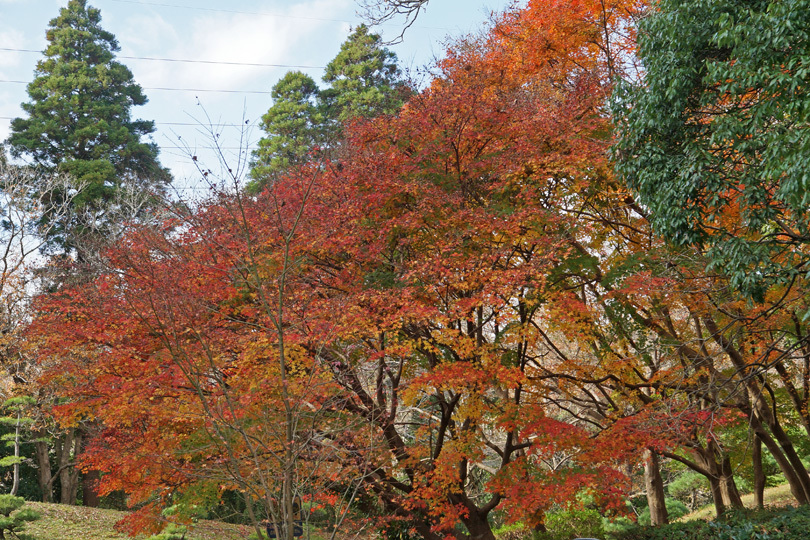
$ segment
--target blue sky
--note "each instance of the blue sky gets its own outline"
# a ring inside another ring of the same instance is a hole
[[[356,0],[89,0],[89,4],[102,10],[102,26],[116,35],[120,45],[119,60],[129,66],[151,102],[133,110],[133,117],[155,120],[158,129],[153,138],[161,147],[161,162],[173,171],[178,188],[199,188],[196,171],[186,149],[199,156],[198,161],[213,169],[217,166],[217,157],[209,150],[212,145],[208,126],[213,125],[230,164],[236,164],[240,148],[253,146],[262,133],[255,125],[271,104],[269,89],[289,69],[270,65],[311,66],[303,69],[319,81],[324,67],[335,55],[352,28],[362,21]],[[414,25],[407,32],[403,43],[390,47],[397,53],[402,67],[415,70],[442,55],[446,38],[480,30],[492,12],[507,8],[511,0],[432,0]],[[1,49],[44,49],[47,24],[68,0],[0,0],[0,81],[30,81],[40,54]],[[0,82],[0,141],[9,135],[9,118],[22,115],[19,104],[27,99],[24,83]],[[392,24],[375,29],[390,39],[401,31],[402,20],[395,20]],[[144,58],[263,64],[259,66],[149,60]],[[229,92],[206,92],[201,90],[223,90]]]

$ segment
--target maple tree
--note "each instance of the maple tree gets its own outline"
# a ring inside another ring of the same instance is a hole
[[[42,303],[34,331],[54,362],[50,381],[65,388],[66,403],[56,410],[66,424],[90,416],[103,426],[84,459],[104,471],[103,490],[124,489],[135,503],[242,492],[247,510],[260,501],[264,514],[289,539],[295,496],[311,499],[319,491],[331,502],[344,492],[391,528],[398,519],[424,537],[493,538],[491,513],[503,509],[511,520],[542,531],[551,505],[575,508],[586,494],[606,514],[623,511],[624,466],[644,462],[653,522],[666,522],[658,457],[679,461],[708,478],[718,512],[740,504],[729,434],[746,421],[777,462],[798,501],[807,501],[807,474],[786,425],[799,421],[808,430],[805,306],[800,285],[773,289],[753,309],[731,292],[728,277],[707,272],[706,258],[695,249],[671,247],[654,234],[649,213],[613,174],[608,158],[612,125],[605,106],[615,77],[626,69],[637,3],[534,1],[501,16],[487,35],[454,43],[429,86],[411,98],[396,116],[351,124],[338,161],[299,162],[255,197],[223,192],[196,208],[178,207],[165,223],[135,228],[108,255],[109,270],[82,288],[66,288]],[[133,529],[146,524],[137,520],[160,508],[156,502],[133,517]]]
[[[221,199],[170,227],[141,229],[109,255],[111,271],[79,290],[67,290],[43,305],[38,328],[46,340],[42,347],[60,358],[51,380],[66,387],[71,400],[58,410],[66,423],[88,414],[105,427],[88,452],[88,461],[105,472],[102,489],[126,489],[134,502],[206,482],[244,491],[252,499],[289,506],[290,460],[276,457],[291,451],[310,461],[318,447],[340,454],[341,475],[361,476],[383,513],[405,519],[428,539],[450,533],[458,522],[473,536],[493,537],[487,515],[505,503],[518,518],[540,528],[551,501],[575,503],[581,491],[594,492],[605,506],[618,506],[620,478],[603,448],[592,444],[590,431],[548,408],[542,387],[531,384],[529,375],[539,368],[537,323],[546,313],[548,279],[570,254],[576,222],[556,209],[606,170],[607,120],[601,109],[610,86],[603,24],[622,25],[601,3],[536,2],[505,17],[487,38],[459,42],[439,66],[440,75],[394,119],[353,126],[342,162],[292,171],[258,199]],[[336,427],[316,426],[316,415],[296,416],[297,429],[286,412],[293,405],[318,412]],[[325,480],[334,475],[332,457],[313,470]],[[300,232],[292,244],[283,240],[293,222]],[[270,299],[283,299],[285,317]],[[553,466],[560,452],[569,456]]]
[[[273,200],[274,190],[248,208],[241,195],[222,195],[193,214],[180,205],[168,223],[135,229],[119,248],[108,253],[109,270],[79,290],[67,289],[44,300],[42,312],[34,333],[44,337],[40,350],[53,352],[59,361],[48,382],[71,389],[65,395],[73,400],[56,411],[67,425],[89,416],[102,426],[85,455],[85,465],[104,472],[101,492],[125,489],[133,503],[150,500],[157,491],[161,503],[184,496],[187,506],[232,489],[244,495],[245,507],[257,528],[260,520],[269,518],[286,537],[293,537],[293,500],[319,493],[311,476],[352,484],[356,470],[334,471],[339,455],[330,438],[351,427],[340,419],[340,402],[329,394],[330,384],[296,343],[284,313],[287,285],[298,271],[289,252],[298,214],[281,210],[294,207],[296,196],[301,208],[307,196],[288,183],[278,188],[288,190],[284,206]],[[158,506],[152,503],[130,518],[132,530],[137,530]],[[66,316],[76,331],[67,339],[54,339],[53,326],[64,324]],[[327,483],[318,483],[327,498],[333,492]],[[256,503],[265,509],[263,515],[252,515]],[[271,203],[279,212],[268,216]]]

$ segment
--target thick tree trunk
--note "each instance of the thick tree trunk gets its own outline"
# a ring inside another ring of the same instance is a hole
[[[82,433],[76,428],[69,428],[65,433],[64,438],[61,445],[57,445],[57,461],[61,491],[60,492],[60,504],[76,505],[77,500],[78,489],[79,483],[79,471],[75,464],[75,458],[80,453],[82,440]]]
[[[722,461],[721,468],[720,486],[724,499],[725,504],[733,508],[743,508],[744,506],[734,479],[730,458],[728,456],[724,456]]]
[[[489,523],[486,518],[479,516],[477,512],[470,512],[469,516],[461,519],[468,531],[470,540],[495,540],[495,536]]]
[[[42,495],[42,501],[48,503],[53,502],[52,483],[52,476],[50,459],[49,454],[49,445],[46,439],[46,434],[41,431],[35,433],[35,455],[38,472],[37,478]]]
[[[650,510],[651,524],[654,526],[666,524],[668,521],[668,515],[665,503],[664,487],[660,472],[660,463],[658,455],[650,449],[644,449],[644,476],[648,505]]]
[[[761,509],[764,508],[764,494],[766,479],[762,464],[762,441],[758,435],[754,434],[752,453],[752,457],[754,478],[754,493],[756,506]]]
[[[86,507],[97,508],[100,503],[100,497],[98,493],[98,486],[100,478],[100,473],[95,470],[91,470],[81,475],[82,491],[82,505]]]
[[[720,481],[715,477],[708,477],[709,482],[712,496],[716,512],[718,518],[722,516],[725,512],[726,508],[723,499],[722,490],[720,486]]]

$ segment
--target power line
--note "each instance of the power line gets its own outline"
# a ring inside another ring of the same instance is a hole
[[[182,5],[161,2],[137,0],[109,0],[112,2],[154,6],[210,12],[268,16],[272,17],[316,21],[346,23],[355,25],[359,22],[355,20],[338,19],[319,17],[279,14],[279,13],[233,10],[218,8],[209,8],[196,6]],[[452,29],[443,27],[417,26],[413,27],[431,30],[452,31]],[[393,23],[386,23],[378,26],[392,26],[401,27],[401,25]]]
[[[188,126],[205,128],[210,127],[206,124],[189,122],[161,122],[155,121],[155,124],[161,126]],[[243,123],[217,123],[213,124],[213,128],[228,127],[241,127],[251,126],[250,122]],[[18,117],[4,116],[0,116],[0,120],[12,120]]]
[[[182,63],[203,64],[226,65],[256,67],[286,68],[305,69],[325,69],[325,66],[298,65],[288,64],[255,63],[245,62],[204,60],[182,59],[158,57],[128,56],[123,55],[117,55],[115,58],[131,60],[139,60]],[[31,49],[0,47],[0,51],[34,53],[42,53],[43,51]]]
[[[271,91],[251,90],[236,90],[214,89],[177,88],[165,87],[141,87],[145,90],[170,91],[199,92],[218,93],[254,94],[262,94],[269,95],[273,93]],[[0,83],[19,84],[29,84],[29,81],[13,80],[0,79]]]

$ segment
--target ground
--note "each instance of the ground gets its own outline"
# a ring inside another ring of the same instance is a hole
[[[125,512],[110,510],[53,504],[30,502],[25,504],[43,514],[42,519],[27,526],[25,533],[38,540],[124,540],[129,537],[114,530],[114,524],[125,516]],[[204,520],[197,523],[185,540],[242,540],[248,538],[252,529],[245,527]]]

